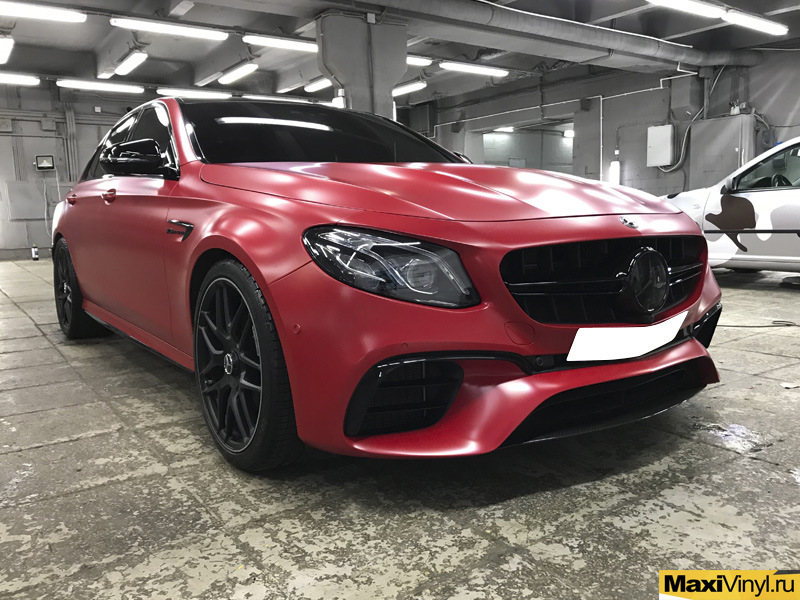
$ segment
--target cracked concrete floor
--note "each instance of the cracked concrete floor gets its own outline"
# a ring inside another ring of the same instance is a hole
[[[97,599],[125,598],[280,599],[598,598],[635,599],[656,596],[659,568],[797,569],[800,552],[800,389],[783,384],[800,384],[800,328],[769,327],[776,318],[800,322],[800,292],[779,288],[780,275],[739,275],[720,270],[725,309],[712,349],[723,379],[683,406],[643,423],[577,438],[503,450],[481,458],[435,461],[378,461],[316,455],[271,477],[252,477],[233,470],[220,459],[206,432],[195,400],[193,377],[118,336],[78,343],[65,340],[57,325],[52,300],[50,262],[0,262],[0,556],[0,598]]]

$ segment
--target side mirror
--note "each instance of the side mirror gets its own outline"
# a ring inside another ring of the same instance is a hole
[[[727,177],[721,189],[720,190],[720,194],[726,194],[735,191],[734,179],[731,177]]]
[[[138,174],[145,175],[164,174],[164,162],[158,144],[152,139],[143,139],[115,144],[101,152],[99,161],[101,165],[108,173],[116,175]]]

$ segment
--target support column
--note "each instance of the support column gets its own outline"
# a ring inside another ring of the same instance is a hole
[[[464,154],[466,149],[466,130],[462,122],[445,125],[436,126],[435,131],[434,140],[442,146],[452,151]]]
[[[347,107],[388,117],[393,117],[392,90],[407,71],[406,56],[407,33],[405,24],[370,23],[365,16],[333,14],[322,14],[317,20],[318,65],[323,75],[333,80],[339,87],[344,89]]]

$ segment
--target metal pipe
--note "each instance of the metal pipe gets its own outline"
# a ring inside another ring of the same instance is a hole
[[[762,61],[761,53],[749,50],[708,52],[695,49],[689,46],[638,34],[630,33],[533,13],[496,4],[487,0],[395,0],[363,0],[362,4],[399,10],[402,14],[437,18],[448,23],[465,24],[504,33],[518,33],[545,38],[550,40],[607,49],[659,61],[682,63],[695,66],[714,66],[725,65],[754,66]]]

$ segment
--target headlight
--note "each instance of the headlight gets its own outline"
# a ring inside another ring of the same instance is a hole
[[[341,282],[371,293],[401,300],[443,307],[458,308],[473,306],[479,303],[480,299],[466,273],[456,252],[434,244],[385,232],[330,226],[322,226],[307,230],[303,236],[304,243],[313,260],[327,273]]]

